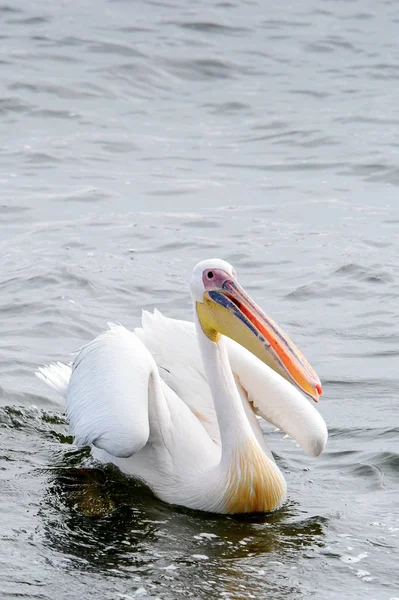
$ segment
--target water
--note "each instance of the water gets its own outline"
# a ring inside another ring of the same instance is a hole
[[[0,217],[0,598],[112,598],[226,598],[390,600],[399,597],[399,429],[397,420],[399,327],[398,322],[399,203],[398,4],[394,1],[259,2],[98,2],[16,2],[0,5],[0,158],[1,162]],[[288,482],[288,502],[278,513],[254,518],[215,517],[161,504],[143,488],[112,470],[82,470],[85,454],[72,446],[60,401],[32,375],[37,364],[68,359],[71,352],[101,331],[110,319],[137,326],[141,309],[156,306],[170,317],[191,318],[187,279],[194,262],[213,255],[232,261],[249,293],[291,334],[321,376],[325,391],[319,407],[330,429],[329,445],[322,456],[312,460],[280,433],[264,428]]]

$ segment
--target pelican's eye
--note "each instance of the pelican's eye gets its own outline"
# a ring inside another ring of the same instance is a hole
[[[215,276],[214,275],[213,271],[209,271],[207,274],[207,278],[210,279],[211,279]]]

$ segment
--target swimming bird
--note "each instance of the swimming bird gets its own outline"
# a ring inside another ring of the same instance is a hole
[[[216,513],[266,512],[279,508],[286,498],[286,482],[273,457],[259,424],[257,414],[295,439],[309,455],[318,456],[327,442],[327,428],[321,415],[302,393],[317,401],[322,390],[319,378],[303,355],[283,331],[260,309],[239,284],[235,269],[228,263],[218,258],[198,262],[193,271],[190,284],[194,313],[194,323],[167,318],[159,312],[143,313],[142,326],[133,332],[120,325],[113,324],[79,351],[72,365],[59,363],[39,368],[37,375],[65,398],[70,430],[78,447],[91,446],[93,458],[105,463],[112,463],[125,473],[141,480],[162,500],[168,503]]]

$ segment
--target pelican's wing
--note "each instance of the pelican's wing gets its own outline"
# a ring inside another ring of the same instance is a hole
[[[34,374],[43,381],[50,387],[64,398],[66,397],[68,386],[72,371],[72,365],[59,362],[37,368],[39,369]]]
[[[78,446],[93,445],[104,450],[115,457],[127,457],[137,452],[146,444],[149,436],[148,399],[151,387],[149,382],[151,371],[157,368],[147,349],[135,335],[120,325],[110,325],[110,329],[100,335],[80,350],[71,368],[61,364],[42,368],[38,375],[66,398],[66,411],[70,424],[70,430]]]
[[[297,441],[308,454],[316,456],[321,453],[327,441],[327,430],[324,420],[315,408],[296,388],[244,348],[229,338],[225,337],[231,367],[254,408],[263,418],[285,432]],[[170,319],[155,311],[154,315],[143,313],[143,328],[135,331],[150,351],[158,365],[162,376],[167,382],[189,406],[193,412],[202,414],[206,419],[203,423],[212,437],[219,434],[213,402],[207,382],[196,336],[194,324],[189,322]]]
[[[318,456],[323,450],[327,442],[328,434],[326,424],[318,411],[295,387],[244,348],[232,340],[226,338],[229,359],[233,372],[238,379],[254,409],[266,420],[282,430],[297,441],[306,452],[313,456]]]
[[[135,329],[135,333],[148,349],[158,366],[161,377],[167,384],[190,409],[202,424],[213,441],[219,442],[220,436],[214,405],[204,370],[196,335],[194,324],[189,322],[165,317],[156,309],[153,314],[143,310],[142,319],[142,327]]]

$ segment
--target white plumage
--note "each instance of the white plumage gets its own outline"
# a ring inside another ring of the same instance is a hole
[[[285,495],[285,483],[271,455],[253,411],[295,439],[309,455],[317,456],[323,449],[327,439],[327,429],[321,416],[293,385],[236,342],[224,336],[216,343],[208,340],[196,318],[196,323],[169,319],[156,310],[153,314],[143,312],[142,327],[132,332],[120,325],[114,325],[80,350],[72,366],[57,363],[38,369],[38,376],[66,399],[66,411],[76,446],[91,446],[95,459],[116,464],[121,470],[142,480],[164,501],[193,508],[221,512],[244,512],[264,505],[254,500],[259,486],[274,486],[280,495],[273,508],[281,504]],[[227,263],[214,261],[201,264],[201,274],[209,263],[214,270],[220,262],[225,270]],[[263,461],[268,475],[267,483],[260,471]],[[253,461],[253,469],[247,474],[247,468]]]

